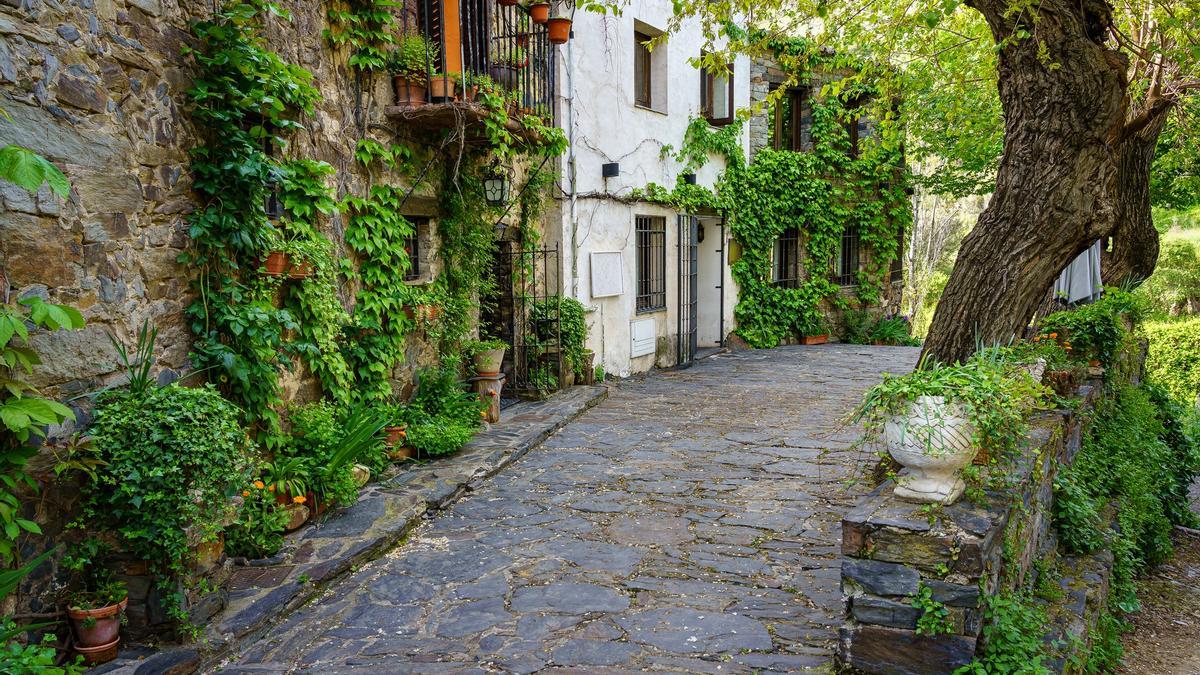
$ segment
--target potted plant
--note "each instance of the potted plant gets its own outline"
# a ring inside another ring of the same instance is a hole
[[[828,324],[822,316],[813,325],[812,329],[799,338],[800,344],[805,345],[814,345],[827,344],[830,332]]]
[[[550,2],[543,0],[533,0],[528,8],[529,16],[533,23],[538,24],[546,24],[549,18]]]
[[[430,80],[429,87],[430,99],[432,103],[448,103],[454,100],[456,92],[456,79],[454,75],[443,73],[435,73]]]
[[[268,253],[267,257],[259,264],[264,275],[275,277],[283,276],[288,271],[290,259],[288,254],[282,250],[275,250]]]
[[[491,58],[490,79],[494,82],[511,91],[517,88],[519,81],[518,71],[528,65],[528,55],[524,48],[514,45],[502,51],[494,50]]]
[[[392,76],[397,106],[417,106],[424,105],[426,97],[426,86],[431,58],[435,48],[428,38],[419,33],[409,33],[400,38],[396,48],[390,56],[388,65]]]
[[[557,45],[566,44],[570,38],[572,19],[568,17],[558,16],[554,16],[547,20],[548,37],[550,42]]]
[[[464,351],[471,356],[474,367],[475,373],[482,376],[496,376],[500,371],[507,346],[505,342],[493,339],[486,340],[470,341]]]
[[[1044,388],[1023,371],[993,354],[981,354],[962,364],[947,366],[923,364],[914,372],[901,376],[885,375],[882,382],[871,388],[851,416],[851,421],[864,423],[867,438],[881,439],[892,458],[904,467],[905,473],[897,477],[894,491],[897,497],[918,502],[952,504],[962,495],[966,486],[960,473],[984,447],[996,457],[1010,456],[1024,434],[1024,414],[1032,408],[1043,406],[1047,396]]]
[[[120,640],[120,630],[123,612],[127,605],[128,593],[124,583],[115,579],[113,573],[102,565],[102,557],[109,548],[97,539],[90,538],[84,540],[62,559],[62,566],[70,575],[68,586],[74,588],[67,600],[67,614],[75,637],[76,649],[89,664],[100,664],[115,658]]]

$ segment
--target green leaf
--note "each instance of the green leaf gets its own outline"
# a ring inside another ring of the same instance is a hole
[[[0,178],[16,184],[31,193],[36,193],[42,185],[48,183],[54,193],[64,198],[69,194],[70,188],[69,181],[55,165],[31,150],[16,145],[8,145],[0,148]]]

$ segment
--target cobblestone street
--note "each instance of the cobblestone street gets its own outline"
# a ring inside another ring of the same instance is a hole
[[[685,371],[659,373],[618,384],[605,401],[417,530],[403,544],[336,584],[250,645],[221,672],[405,673],[570,670],[589,673],[640,670],[667,672],[729,672],[827,670],[842,612],[839,583],[840,518],[865,488],[845,485],[858,471],[860,456],[846,449],[856,434],[838,429],[838,421],[882,372],[909,371],[918,352],[908,348],[829,345],[742,352],[710,358]]]

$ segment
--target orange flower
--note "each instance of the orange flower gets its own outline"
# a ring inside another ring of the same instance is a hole
[[[272,484],[267,486],[268,491],[275,491],[276,487],[274,484]]]
[[[1056,332],[1051,332],[1049,335],[1050,338],[1055,339],[1059,336],[1058,335]]]
[[[244,490],[242,494],[243,497],[249,497],[251,493],[247,490]]]
[[[266,486],[265,485],[262,480],[255,480],[253,484],[256,489],[262,489]]]
[[[407,435],[405,430],[399,430],[398,434],[400,438],[406,438],[406,434]]]
[[[306,497],[302,495],[297,495],[292,498],[292,501],[297,504],[302,504],[307,501]]]
[[[487,411],[485,410],[481,410],[480,413],[481,418],[486,418],[487,416]]]

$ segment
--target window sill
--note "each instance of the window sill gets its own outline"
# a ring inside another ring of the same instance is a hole
[[[660,307],[649,308],[639,309],[635,310],[635,315],[640,316],[650,314],[660,313],[664,313],[667,311],[667,307],[665,305]]]
[[[422,286],[430,284],[434,281],[433,275],[423,275],[414,279],[403,279],[403,284],[410,286]]]
[[[640,110],[653,113],[664,116],[668,115],[667,111],[658,109],[640,104],[635,103],[633,108]]]

